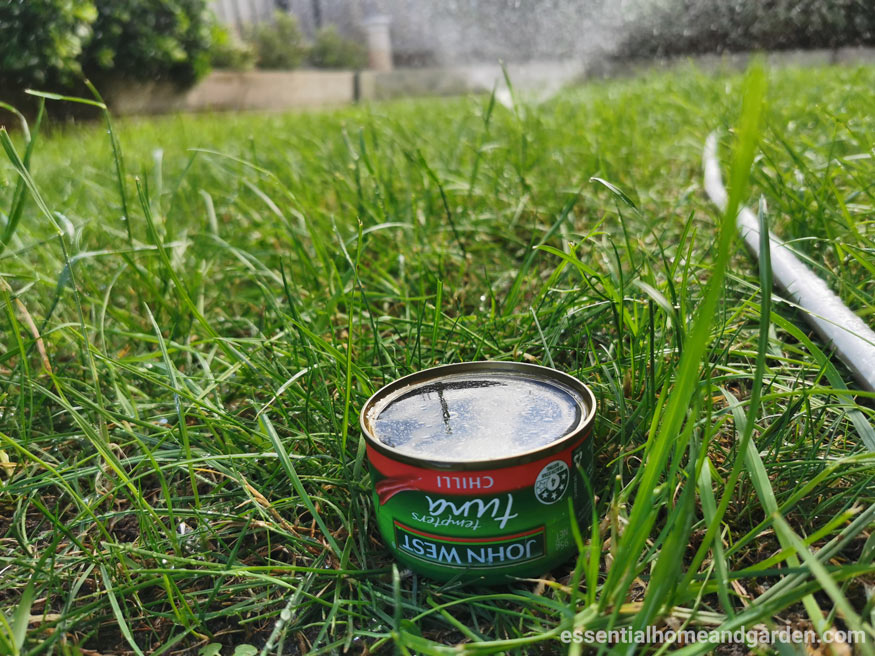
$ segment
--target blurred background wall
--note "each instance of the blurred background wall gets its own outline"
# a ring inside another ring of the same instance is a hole
[[[500,60],[514,62],[542,59],[558,59],[588,57],[611,50],[615,46],[624,15],[629,15],[638,0],[541,0],[537,3],[518,0],[320,0],[213,0],[213,8],[220,19],[241,29],[253,21],[269,20],[275,11],[288,11],[295,15],[305,33],[310,34],[327,25],[335,25],[345,36],[363,38],[363,24],[373,16],[389,17],[394,61],[397,66],[447,65]]]

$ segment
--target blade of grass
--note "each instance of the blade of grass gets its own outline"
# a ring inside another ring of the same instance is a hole
[[[289,479],[294,490],[319,527],[339,563],[342,558],[342,552],[306,490],[303,485],[289,456],[266,413],[259,417],[258,421],[261,432],[272,444]]]
[[[676,373],[674,388],[667,403],[654,418],[648,442],[647,460],[639,475],[636,497],[629,517],[628,527],[618,545],[617,555],[604,586],[601,601],[603,607],[609,603],[619,605],[626,591],[619,585],[634,573],[654,519],[652,507],[658,484],[683,423],[699,378],[698,372],[707,344],[729,259],[735,230],[735,215],[746,187],[755,148],[758,139],[766,86],[765,74],[761,67],[756,65],[749,71],[746,81],[738,144],[733,164],[731,198],[720,224],[717,255],[712,270],[712,276],[691,328],[687,335],[684,351]],[[719,521],[718,516],[708,529],[712,539]],[[710,540],[705,540],[702,551],[710,544]],[[696,563],[689,571],[697,569]]]
[[[824,566],[810,551],[803,541],[798,537],[784,518],[779,513],[773,513],[772,518],[777,531],[795,550],[804,562],[841,614],[843,620],[849,625],[852,630],[864,635],[868,634],[871,638],[875,638],[875,631],[865,630],[861,619],[841,591],[831,575]],[[865,654],[875,654],[875,648],[866,642],[861,642],[856,646]]]
[[[25,179],[20,177],[16,184],[13,194],[13,199],[10,211],[7,216],[7,221],[0,239],[0,255],[2,255],[14,234],[21,218],[24,207],[26,184]],[[29,129],[26,119],[13,108],[4,103],[0,103],[2,107],[14,112],[20,117],[27,144],[22,163],[26,170],[30,170],[30,163],[36,141],[40,131],[45,112],[45,104],[41,100],[33,130]]]
[[[101,564],[99,568],[105,591],[106,591],[110,605],[119,628],[122,634],[135,653],[139,656],[145,656],[145,655],[135,640],[131,631],[125,615],[119,603],[114,591],[111,579],[105,567]]]

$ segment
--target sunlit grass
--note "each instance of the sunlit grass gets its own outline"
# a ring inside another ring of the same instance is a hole
[[[565,650],[559,639],[564,630],[642,627],[856,629],[873,634],[875,468],[860,434],[872,417],[871,396],[841,394],[853,382],[787,302],[760,293],[771,277],[720,235],[721,216],[701,193],[701,148],[708,132],[721,129],[727,172],[739,142],[754,146],[752,167],[740,159],[736,186],[750,182],[740,201],[756,208],[764,197],[763,220],[801,251],[849,305],[871,323],[874,306],[873,216],[875,69],[830,69],[769,73],[762,126],[741,131],[743,78],[684,72],[587,85],[509,109],[487,97],[397,102],[321,113],[168,117],[116,122],[123,168],[102,123],[33,129],[30,190],[11,163],[29,148],[24,132],[13,130],[0,171],[0,233],[10,237],[0,261],[0,609],[0,653],[166,652],[252,645],[264,653],[359,651],[425,653]],[[394,568],[374,524],[356,412],[376,388],[397,377],[435,364],[479,359],[532,360],[568,371],[593,386],[598,396],[596,514],[579,559],[537,581],[517,581],[504,588],[442,586]],[[20,221],[6,231],[20,197]]]

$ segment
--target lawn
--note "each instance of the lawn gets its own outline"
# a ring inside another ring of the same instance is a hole
[[[236,653],[550,653],[591,648],[561,641],[563,632],[618,628],[854,630],[869,634],[859,652],[872,653],[875,636],[875,466],[872,400],[807,327],[800,309],[761,288],[770,284],[701,189],[701,151],[708,132],[719,130],[726,178],[735,155],[758,141],[748,183],[745,157],[735,157],[742,202],[754,208],[765,198],[763,217],[870,325],[875,311],[875,114],[875,67],[770,71],[760,131],[754,120],[759,102],[742,111],[743,76],[686,69],[582,86],[507,106],[488,97],[404,101],[312,113],[164,117],[113,122],[122,162],[103,123],[45,124],[33,141],[29,190],[5,154],[0,165],[0,231],[21,198],[20,220],[0,258],[0,606],[0,654]],[[402,375],[437,364],[484,359],[531,361],[568,371],[593,387],[598,400],[594,523],[582,528],[580,558],[540,578],[490,588],[433,583],[395,566],[376,530],[357,412],[375,389]],[[683,640],[641,648],[704,654],[714,645]],[[24,158],[27,134],[4,112],[14,150]]]

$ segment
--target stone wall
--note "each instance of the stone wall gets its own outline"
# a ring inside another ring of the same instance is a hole
[[[112,111],[121,115],[175,112],[229,111],[280,111],[298,107],[338,106],[352,103],[355,99],[355,73],[348,71],[263,71],[241,72],[215,71],[191,90],[181,92],[169,85],[155,84],[131,85],[117,88],[107,95]]]
[[[146,114],[185,111],[280,111],[301,107],[339,106],[359,101],[371,101],[405,97],[490,93],[494,88],[502,101],[506,99],[507,91],[501,67],[497,65],[472,65],[395,70],[387,72],[367,71],[360,72],[303,70],[295,71],[214,72],[188,92],[179,92],[169,85],[147,84],[119,87],[106,94],[115,114]],[[734,55],[617,62],[586,66],[579,60],[543,61],[507,65],[507,71],[516,91],[526,96],[547,96],[565,86],[582,82],[587,78],[628,76],[645,73],[650,70],[695,65],[705,71],[728,70],[743,70],[750,60],[751,54],[739,53]],[[854,65],[875,65],[875,48],[844,48],[835,50],[785,51],[766,54],[768,65],[775,68],[819,66],[831,64]]]
[[[445,96],[475,93],[491,93],[494,88],[500,95],[508,92],[500,65],[478,65],[408,69],[398,69],[388,72],[361,71],[359,79],[361,100],[381,100],[411,96]],[[524,64],[508,64],[506,69],[514,89],[525,94],[550,94],[567,85],[582,81],[585,77],[586,71],[582,63],[574,61],[540,61]]]

